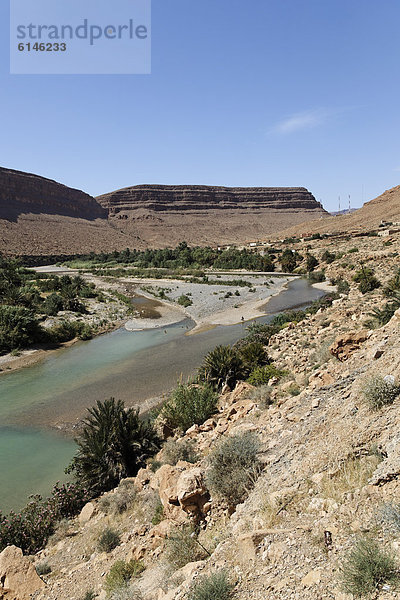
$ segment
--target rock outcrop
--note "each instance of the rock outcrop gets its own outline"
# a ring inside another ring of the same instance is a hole
[[[98,197],[99,203],[108,210],[110,223],[128,233],[138,235],[151,246],[173,246],[182,241],[200,245],[233,244],[245,243],[262,237],[269,233],[300,222],[305,219],[329,216],[306,188],[233,188],[189,185],[183,186],[141,185],[118,190]]]
[[[164,185],[141,185],[118,190],[98,197],[99,203],[109,210],[110,215],[117,215],[124,211],[128,211],[136,209],[145,209],[157,212],[174,211],[183,212],[189,210],[211,210],[240,209],[303,210],[310,210],[325,213],[321,204],[317,202],[312,194],[304,188],[300,187],[277,188],[273,187],[244,187],[236,188],[187,185],[168,186]]]
[[[7,546],[0,554],[0,598],[3,597],[8,600],[29,600],[31,595],[45,586],[44,582],[39,578],[33,565],[29,558],[23,556],[22,550],[14,546]]]
[[[93,197],[79,190],[70,188],[55,181],[36,175],[13,170],[0,167],[0,219],[15,221],[20,213],[53,214],[92,220],[99,218],[107,219],[107,211],[101,207]]]

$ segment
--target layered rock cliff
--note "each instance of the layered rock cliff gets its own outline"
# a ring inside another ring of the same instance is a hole
[[[187,185],[183,186],[141,185],[118,190],[98,197],[100,204],[108,209],[112,216],[122,211],[143,208],[157,212],[220,209],[249,209],[310,210],[319,213],[326,213],[321,205],[307,189],[301,187],[287,188],[248,188],[244,187],[234,188]]]
[[[328,215],[310,192],[304,188],[234,188],[187,185],[183,186],[141,185],[115,191],[97,198],[100,204],[109,211],[110,224],[128,233],[140,236],[150,246],[171,246],[185,240],[193,244],[242,244],[311,218],[320,218]]]
[[[79,190],[70,188],[55,181],[36,175],[13,170],[0,167],[0,219],[15,220],[20,213],[33,213],[54,214],[82,218],[91,220],[99,218],[107,218],[107,211],[100,206],[94,198]]]
[[[0,167],[0,251],[7,254],[40,255],[59,255],[118,250],[128,247],[140,249],[147,248],[172,247],[184,240],[192,245],[242,245],[310,219],[317,219],[328,215],[310,192],[303,188],[233,188],[187,185],[183,186],[143,185],[123,189],[94,198],[84,192],[36,175]]]

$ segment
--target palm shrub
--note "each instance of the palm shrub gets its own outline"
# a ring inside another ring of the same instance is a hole
[[[0,353],[8,352],[12,350],[25,347],[39,340],[42,334],[42,330],[33,312],[25,307],[18,306],[0,305]]]
[[[110,490],[116,487],[121,479],[128,477],[135,476],[138,470],[146,464],[146,459],[156,453],[160,447],[160,441],[152,425],[148,422],[140,420],[138,410],[131,408],[126,409],[122,401],[111,398],[103,402],[98,401],[95,407],[88,409],[88,416],[83,422],[83,428],[76,440],[78,451],[69,469],[75,472],[78,479],[91,491],[94,496]]]
[[[347,593],[353,594],[356,597],[363,597],[368,594],[376,593],[384,583],[388,583],[397,584],[399,575],[395,558],[392,553],[382,549],[375,541],[369,538],[360,538],[355,544],[343,561],[340,570],[340,578],[343,590]]]
[[[261,465],[258,458],[258,454],[260,447],[260,443],[256,434],[252,432],[244,432],[227,438],[222,441],[209,456],[209,468],[207,472],[207,480],[210,490],[218,496],[226,500],[230,506],[234,506],[244,500],[255,481],[261,469]]]
[[[394,296],[399,293],[400,289],[400,268],[398,268],[395,274],[388,282],[383,291],[384,295],[388,297]]]
[[[270,364],[271,361],[264,346],[261,342],[255,341],[239,345],[238,350],[239,355],[243,363],[244,369],[249,374],[254,368]]]
[[[188,600],[227,600],[233,596],[234,585],[230,579],[227,572],[223,570],[201,577],[194,582],[190,588],[187,596]]]
[[[199,370],[199,379],[208,383],[215,389],[220,390],[226,383],[232,390],[237,381],[245,377],[246,370],[242,359],[236,350],[230,346],[220,345],[206,355]]]
[[[369,315],[372,319],[372,325],[376,324],[379,328],[380,327],[388,323],[398,308],[400,308],[400,292],[396,291],[398,292],[393,292],[392,297],[390,302],[385,303],[381,309],[377,308],[372,309]]]
[[[168,400],[164,405],[161,412],[167,426],[172,430],[178,429],[185,431],[195,424],[200,425],[215,413],[217,406],[218,397],[215,391],[208,385],[178,384],[177,388],[173,391]]]

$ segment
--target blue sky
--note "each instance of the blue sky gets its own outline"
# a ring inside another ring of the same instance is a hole
[[[9,75],[9,1],[0,0],[0,165],[43,175],[96,195],[126,186],[144,183],[225,185],[230,186],[306,186],[328,210],[337,210],[339,194],[345,206],[349,193],[355,207],[400,183],[400,35],[400,2],[396,0],[251,0],[152,0],[152,75]]]

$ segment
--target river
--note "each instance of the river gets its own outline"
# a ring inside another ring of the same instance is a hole
[[[217,345],[232,343],[244,335],[246,324],[214,328],[209,331],[191,336],[183,335],[195,324],[188,319],[166,328],[131,332],[121,329],[55,352],[36,365],[0,376],[0,509],[3,513],[24,506],[28,495],[34,493],[48,494],[54,481],[64,478],[63,471],[75,452],[75,443],[52,429],[53,424],[78,421],[88,406],[112,396],[123,400],[129,405],[140,405],[148,398],[161,396],[175,385],[178,380],[192,374],[206,353]],[[303,306],[323,296],[325,292],[311,287],[304,279],[295,279],[279,295],[271,298],[266,306],[269,315],[258,318],[257,322],[267,322],[271,315],[286,309]]]

